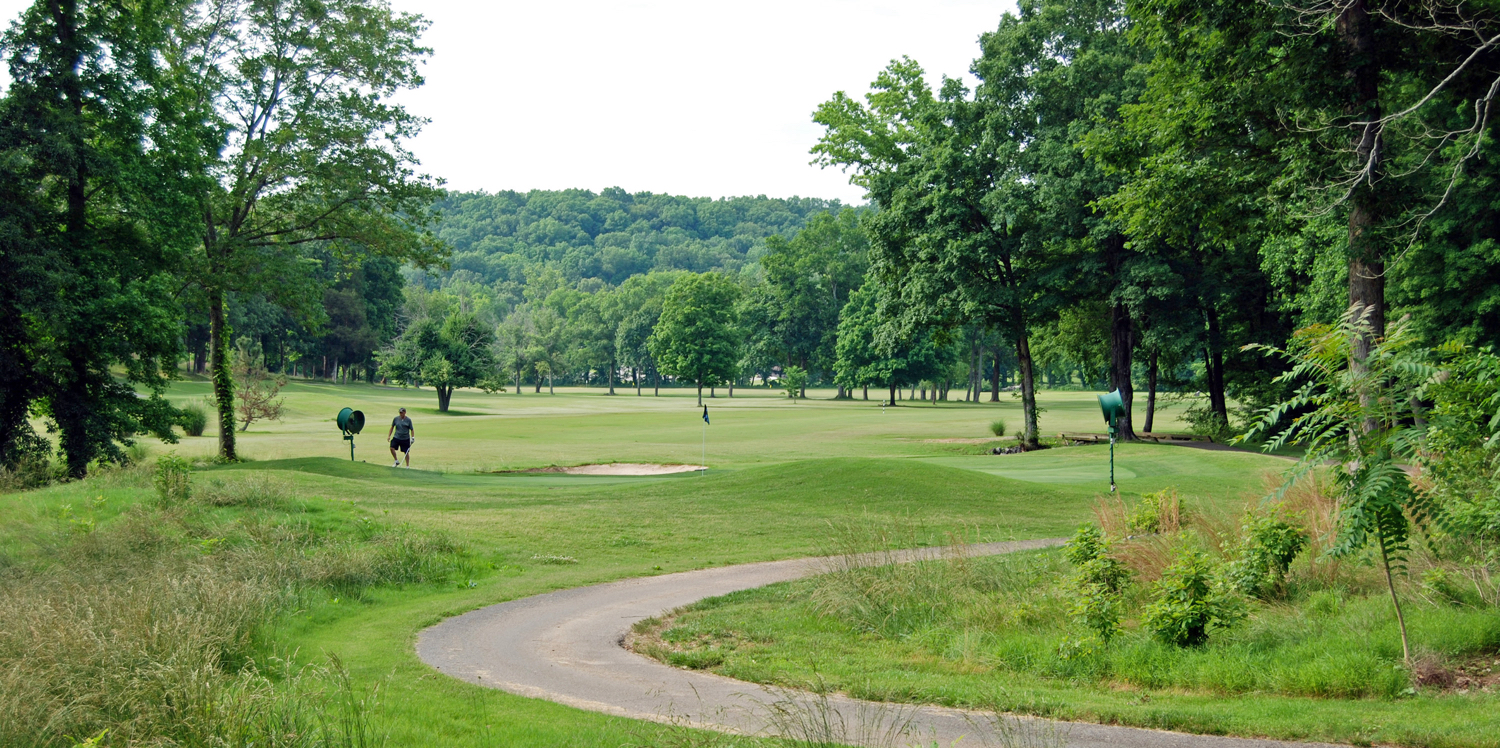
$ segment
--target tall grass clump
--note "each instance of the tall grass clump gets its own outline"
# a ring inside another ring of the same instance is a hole
[[[818,609],[852,622],[867,631],[885,636],[898,636],[947,618],[953,609],[961,605],[973,588],[972,568],[961,541],[948,544],[941,554],[931,553],[932,560],[903,563],[907,554],[897,549],[918,546],[916,529],[908,527],[885,528],[858,524],[831,524],[828,539],[822,550],[823,570],[812,598]]]
[[[310,523],[300,517],[288,483],[258,474],[201,481],[196,491],[171,457],[159,461],[151,478],[158,498],[146,499],[112,518],[64,506],[66,517],[49,519],[35,527],[33,549],[16,551],[0,574],[0,710],[0,746],[63,746],[90,739],[101,746],[370,746],[382,743],[370,720],[374,693],[354,687],[336,660],[298,666],[278,644],[275,632],[286,615],[340,597],[357,597],[375,586],[443,582],[473,571],[465,551],[446,537],[369,520]],[[218,507],[236,507],[228,516]]]

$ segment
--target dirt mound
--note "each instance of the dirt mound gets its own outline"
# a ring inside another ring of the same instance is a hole
[[[643,476],[662,475],[698,471],[705,468],[697,465],[637,463],[610,463],[573,466],[555,466],[522,470],[496,471],[500,473],[517,474],[547,474],[545,473],[602,476]]]

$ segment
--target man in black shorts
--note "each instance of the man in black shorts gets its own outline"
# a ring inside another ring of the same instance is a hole
[[[393,467],[401,467],[401,460],[397,455],[398,449],[405,454],[406,462],[406,467],[410,467],[410,456],[409,451],[414,439],[414,429],[412,421],[406,414],[406,409],[402,406],[397,417],[393,420],[388,436],[391,455],[393,459]]]

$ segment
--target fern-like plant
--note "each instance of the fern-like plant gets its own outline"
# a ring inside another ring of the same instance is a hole
[[[1292,367],[1275,381],[1297,385],[1291,398],[1265,409],[1241,441],[1264,438],[1267,452],[1291,443],[1305,447],[1305,454],[1288,473],[1282,491],[1311,472],[1331,465],[1340,497],[1337,537],[1328,554],[1335,556],[1351,555],[1374,543],[1396,613],[1405,660],[1410,664],[1410,646],[1393,574],[1403,572],[1412,530],[1435,520],[1436,506],[1425,493],[1415,489],[1405,467],[1418,464],[1422,430],[1416,407],[1439,372],[1404,318],[1390,325],[1384,337],[1376,337],[1366,309],[1356,303],[1334,324],[1313,325],[1295,332],[1286,349],[1260,345],[1245,346],[1287,359]],[[1368,353],[1360,353],[1368,341]]]

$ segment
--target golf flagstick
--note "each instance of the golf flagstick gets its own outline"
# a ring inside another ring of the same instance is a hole
[[[706,474],[707,467],[706,462],[706,430],[709,423],[708,408],[704,404],[703,417],[704,425],[703,430],[702,455],[701,466],[702,464],[701,474]]]

